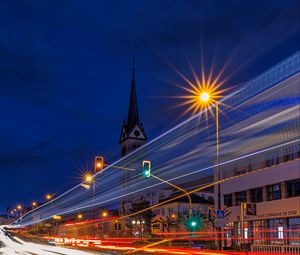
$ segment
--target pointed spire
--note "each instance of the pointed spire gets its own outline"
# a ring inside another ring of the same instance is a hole
[[[127,129],[130,130],[137,124],[139,120],[138,111],[137,96],[136,92],[135,79],[135,72],[134,59],[133,57],[132,66],[132,75],[131,88],[129,105],[127,123]]]

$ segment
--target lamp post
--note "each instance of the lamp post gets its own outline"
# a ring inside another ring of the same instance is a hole
[[[203,109],[210,107],[214,104],[215,106],[215,118],[216,146],[216,181],[218,182],[217,187],[217,209],[220,210],[221,208],[221,194],[220,185],[219,181],[221,180],[220,168],[219,163],[219,102],[215,99],[212,97],[214,96],[209,93],[209,91],[202,91],[199,96],[199,98],[200,104],[204,104],[200,107]],[[218,227],[217,232],[218,230],[218,249],[222,249],[221,231],[221,227]],[[217,98],[220,96],[216,97]]]
[[[86,173],[83,177],[84,180],[86,184],[82,186],[85,187],[83,188],[89,189],[92,184],[92,198],[94,202],[95,198],[95,193],[96,189],[95,182],[95,178],[94,178],[92,173]],[[95,212],[95,208],[93,211],[93,219],[97,218],[96,217]]]
[[[18,204],[20,205],[17,205],[17,210],[19,210],[19,215],[21,221],[22,219],[22,215],[23,217],[22,212],[22,205]]]
[[[217,193],[217,201],[216,205],[217,209],[221,209],[221,197],[220,184],[219,182],[221,178],[219,163],[219,108],[220,100],[223,96],[223,92],[227,90],[219,88],[224,84],[224,80],[220,82],[220,78],[223,72],[222,70],[216,77],[217,78],[212,79],[212,69],[207,80],[206,79],[203,68],[201,80],[195,76],[196,84],[192,83],[186,79],[184,80],[188,82],[189,88],[179,86],[189,94],[178,97],[181,98],[186,99],[186,101],[183,105],[190,104],[189,108],[184,112],[186,113],[192,111],[193,114],[204,111],[206,118],[210,112],[215,118],[215,126],[216,136],[215,134],[216,142],[216,159],[215,178],[217,182],[217,187],[216,185]],[[219,227],[218,242],[219,249],[222,249],[221,232]],[[215,108],[215,112],[214,114],[213,108]]]

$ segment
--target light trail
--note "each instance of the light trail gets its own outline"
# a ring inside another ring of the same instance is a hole
[[[13,236],[6,231],[3,227],[0,227],[0,241],[4,244],[0,248],[0,254],[9,255],[23,254],[26,255],[53,255],[57,254],[66,255],[81,255],[100,254],[98,253],[82,251],[71,249],[60,247],[58,247],[47,245],[38,244],[30,242],[26,242],[15,236]]]
[[[168,181],[173,181],[176,186],[180,182],[194,180],[204,176],[212,176],[214,167],[221,166],[256,156],[260,153],[267,153],[285,146],[296,146],[299,141],[299,124],[297,120],[299,116],[292,109],[298,103],[286,100],[297,94],[297,75],[290,76],[289,80],[273,85],[264,84],[264,92],[251,90],[250,86],[245,86],[226,99],[226,104],[239,107],[243,106],[246,110],[254,105],[264,103],[268,106],[269,100],[275,102],[285,100],[286,104],[279,104],[270,109],[259,107],[253,112],[249,111],[246,117],[241,115],[236,118],[233,112],[229,112],[237,122],[229,122],[225,119],[221,119],[222,125],[220,147],[220,153],[235,154],[234,158],[223,159],[220,164],[212,164],[214,152],[213,133],[208,137],[194,116],[180,124],[121,159],[108,166],[99,174],[95,175],[97,191],[95,199],[91,199],[91,192],[82,189],[81,183],[45,204],[24,215],[21,225],[28,225],[51,218],[55,214],[62,215],[99,206],[109,206],[120,201],[156,187],[167,187],[155,180],[149,179],[145,180],[139,177],[138,164],[148,155],[155,166],[155,174]],[[109,171],[112,167],[120,167],[124,168],[135,169],[129,177],[122,194],[118,188],[114,188],[120,174],[116,171]],[[250,126],[249,119],[253,124],[259,120],[276,115],[277,112],[286,118],[276,118],[276,125],[282,127],[278,130],[267,130],[263,122],[248,130],[242,128]],[[238,138],[232,135],[236,131],[240,131]],[[286,88],[277,93],[278,88]],[[227,103],[228,100],[235,103]]]
[[[142,210],[140,210],[134,213],[132,213],[122,216],[117,217],[116,220],[119,220],[134,216],[155,208],[162,205],[173,201],[186,196],[187,194],[191,195],[192,194],[206,189],[215,185],[216,185],[229,181],[245,176],[264,171],[264,170],[272,168],[273,166],[269,167],[267,167],[256,170],[250,171],[252,172],[247,172],[243,174],[230,177],[205,185],[201,187],[188,192],[177,196],[175,196],[162,202],[156,204],[148,207]],[[110,222],[112,220],[110,220],[106,222]]]

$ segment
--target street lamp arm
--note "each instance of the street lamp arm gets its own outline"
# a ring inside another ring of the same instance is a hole
[[[192,214],[192,202],[191,197],[189,193],[189,192],[182,188],[159,177],[152,174],[151,175],[151,176],[162,182],[167,184],[183,192],[188,197],[189,203],[189,217],[191,220]]]

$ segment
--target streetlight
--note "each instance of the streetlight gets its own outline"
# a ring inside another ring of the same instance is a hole
[[[221,209],[221,201],[220,182],[219,151],[219,108],[220,100],[223,96],[223,93],[227,90],[219,88],[224,84],[225,80],[220,79],[225,69],[225,67],[213,78],[212,76],[213,70],[211,69],[208,77],[205,76],[205,71],[202,65],[202,74],[201,78],[197,77],[197,76],[193,70],[192,71],[195,79],[195,83],[191,82],[190,80],[180,73],[179,73],[182,78],[186,81],[189,87],[182,86],[178,86],[188,93],[178,98],[187,100],[181,106],[189,105],[184,114],[191,112],[194,114],[200,112],[200,115],[203,111],[207,119],[209,112],[215,117],[216,139],[216,161],[217,165],[216,167],[217,191],[217,209]],[[219,238],[218,244],[220,249],[222,247],[221,238]],[[215,114],[213,111],[213,106],[215,109]],[[222,231],[218,231],[219,233]]]
[[[78,214],[77,217],[80,221],[83,217],[83,215],[82,214]]]
[[[214,104],[215,108],[215,118],[216,140],[216,170],[217,174],[216,178],[218,183],[217,186],[217,210],[221,209],[221,195],[220,184],[219,182],[221,178],[220,172],[219,161],[219,104],[218,99],[222,97],[220,93],[224,91],[217,91],[218,86],[217,85],[215,89],[211,84],[211,87],[208,86],[208,88],[209,89],[200,91],[199,98],[199,105],[200,109],[205,110],[203,109],[208,109],[212,112],[211,108]],[[219,227],[218,230],[218,243],[219,249],[222,249],[221,233],[221,227]]]
[[[102,213],[102,217],[107,217],[108,216],[108,212],[104,211]]]
[[[96,181],[92,173],[91,172],[87,172],[82,176],[84,177],[82,177],[85,183],[81,184],[81,187],[82,185],[85,189],[89,189],[92,186],[93,189],[92,196],[93,201],[95,198],[96,182]],[[96,217],[96,213],[94,208],[93,216],[94,220]]]
[[[22,205],[18,204],[20,205],[17,205],[16,209],[20,211],[19,214],[20,219],[22,219],[22,213],[23,215],[22,211],[22,207],[23,209]]]
[[[52,199],[52,195],[50,194],[48,194],[45,196],[46,200],[50,201]]]
[[[37,206],[37,202],[32,202],[32,206],[33,208]]]
[[[84,178],[85,182],[89,184],[93,183],[94,179],[92,174],[90,173],[86,173],[84,176]]]

